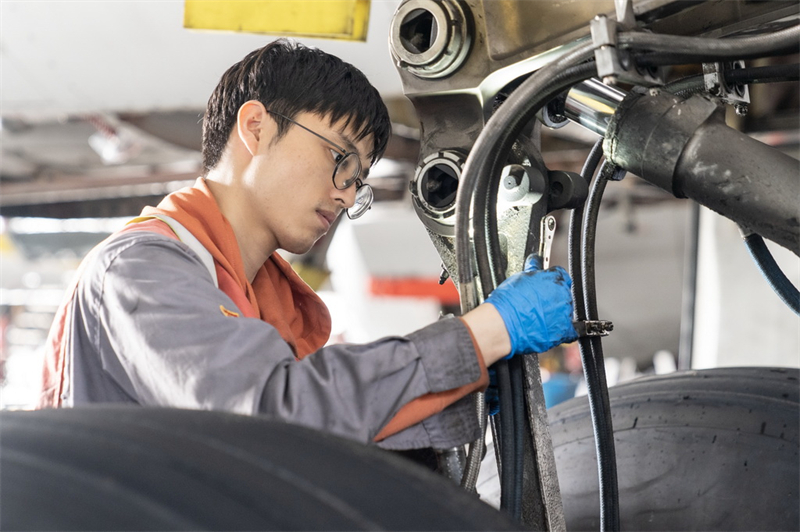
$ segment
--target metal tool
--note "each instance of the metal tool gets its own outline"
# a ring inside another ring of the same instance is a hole
[[[552,215],[548,215],[542,218],[540,229],[540,239],[538,253],[542,259],[543,265],[543,269],[547,269],[549,267],[550,255],[556,227],[556,218]]]

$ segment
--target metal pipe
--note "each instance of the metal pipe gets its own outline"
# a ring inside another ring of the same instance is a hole
[[[592,78],[576,85],[570,90],[564,103],[564,115],[569,119],[601,136],[605,135],[610,121],[620,104],[627,94],[619,89],[606,85],[596,78]]]

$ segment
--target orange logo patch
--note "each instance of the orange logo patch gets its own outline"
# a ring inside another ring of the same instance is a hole
[[[238,317],[241,315],[238,313],[227,309],[222,305],[219,306],[219,307],[222,314],[228,317]]]

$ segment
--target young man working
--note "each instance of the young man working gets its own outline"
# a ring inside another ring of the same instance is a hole
[[[466,395],[487,385],[486,367],[509,354],[544,350],[574,338],[568,278],[563,270],[530,271],[513,277],[495,291],[489,301],[460,318],[443,320],[405,337],[388,338],[363,345],[325,345],[330,331],[330,317],[323,303],[275,252],[279,249],[304,254],[345,210],[352,217],[365,213],[373,197],[366,181],[370,166],[383,154],[390,132],[388,113],[377,92],[359,70],[321,51],[280,40],[250,54],[226,72],[211,97],[203,124],[204,175],[191,187],[172,194],[97,247],[84,261],[74,287],[52,326],[45,366],[41,406],[76,406],[89,403],[128,403],[260,414],[320,429],[364,442],[379,441],[387,448],[450,447],[476,439],[477,423]]]

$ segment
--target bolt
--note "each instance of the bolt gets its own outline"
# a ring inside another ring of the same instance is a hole
[[[525,171],[522,167],[517,165],[514,165],[509,168],[509,172],[504,181],[504,186],[507,190],[511,190],[521,185],[523,179],[525,175]]]
[[[443,263],[442,263],[441,267],[442,269],[438,282],[439,285],[443,285],[449,277],[449,273]]]
[[[739,116],[746,116],[748,112],[748,105],[745,103],[739,103],[734,106],[736,114]]]
[[[651,97],[655,97],[659,95],[660,94],[660,90],[657,88],[650,88],[648,93]]]

